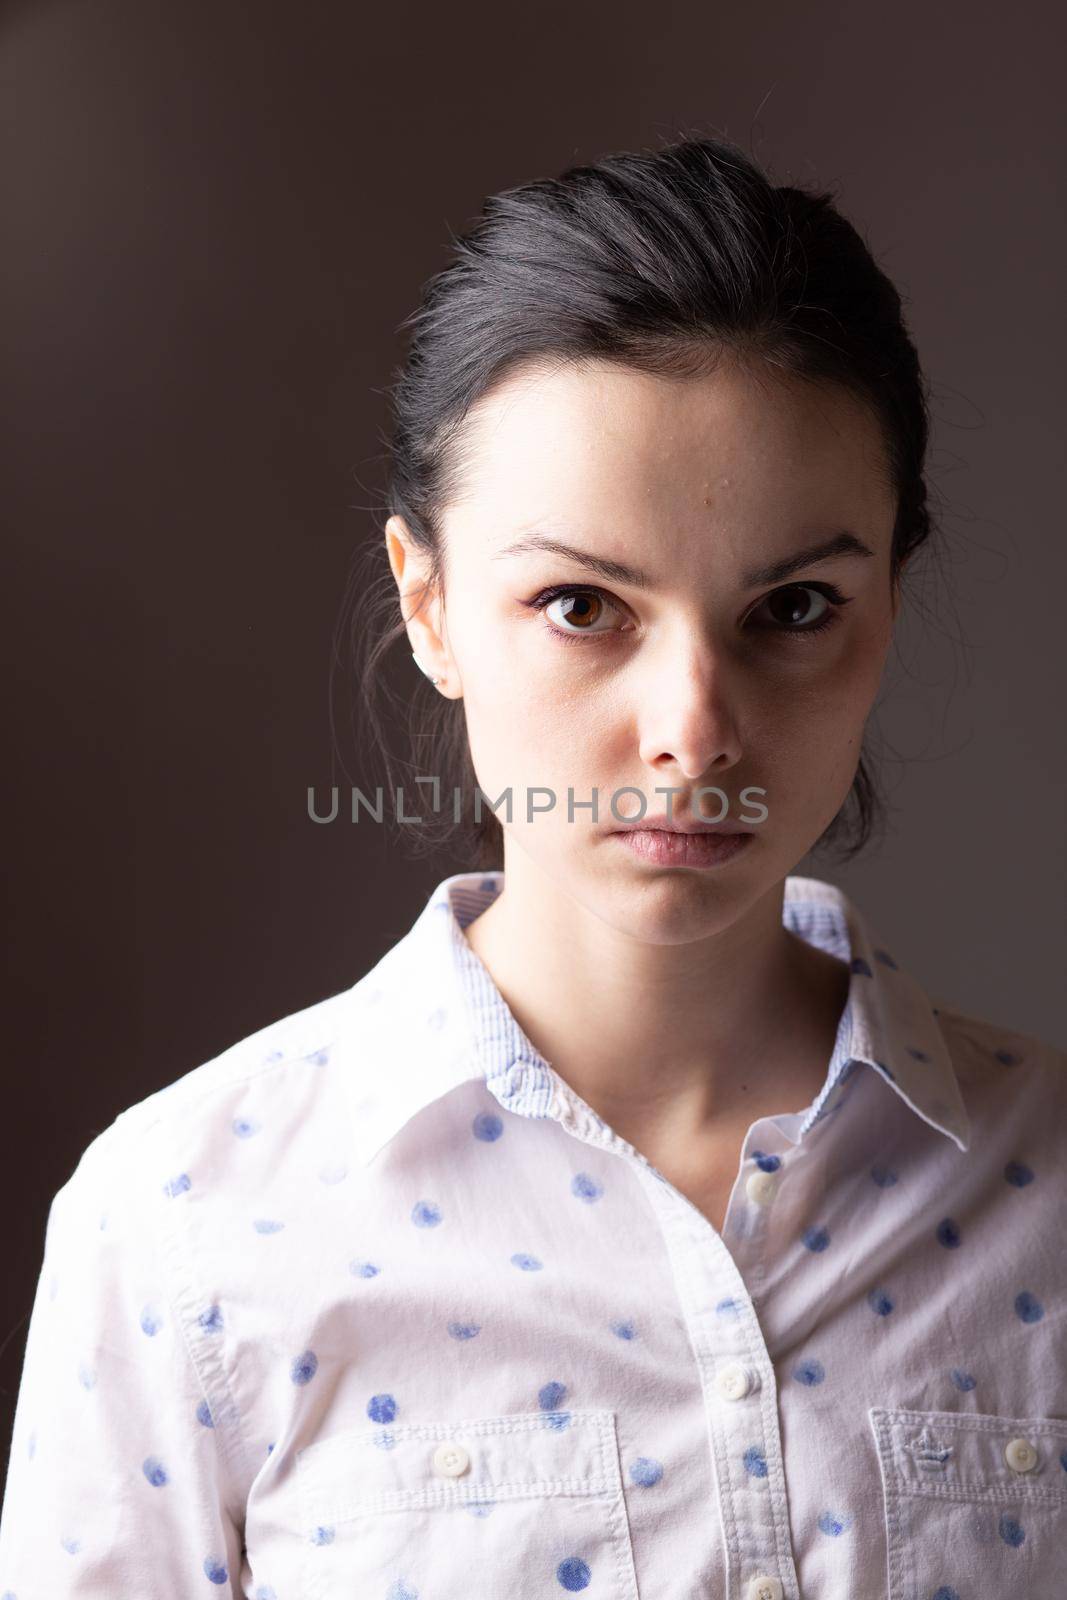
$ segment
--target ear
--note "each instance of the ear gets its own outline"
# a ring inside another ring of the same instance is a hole
[[[428,587],[429,563],[425,553],[417,547],[403,518],[393,514],[387,521],[385,531],[388,560],[398,588],[402,613],[411,647],[428,673],[441,680],[435,687],[448,698],[458,698],[458,693],[450,685],[450,677],[454,679],[444,622],[443,597]]]

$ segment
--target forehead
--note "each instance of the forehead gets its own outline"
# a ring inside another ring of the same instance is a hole
[[[890,486],[882,432],[870,411],[844,389],[805,382],[765,365],[753,369],[727,358],[712,371],[691,377],[657,376],[602,362],[552,366],[532,365],[513,374],[472,408],[464,425],[462,487],[455,511],[507,519],[573,508],[575,494],[595,504],[598,512],[648,507],[675,513],[690,505],[721,510],[789,501],[803,514],[842,514],[847,500],[853,515],[883,506]]]

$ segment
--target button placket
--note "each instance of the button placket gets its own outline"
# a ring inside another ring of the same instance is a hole
[[[798,1593],[786,1499],[781,1480],[781,1439],[773,1393],[773,1368],[758,1319],[754,1328],[749,1285],[738,1259],[739,1249],[724,1248],[724,1241],[709,1228],[697,1226],[668,1181],[651,1169],[658,1182],[647,1187],[666,1234],[673,1237],[679,1262],[675,1277],[700,1363],[702,1384],[709,1403],[711,1465],[722,1500],[722,1517],[735,1529],[735,1546],[728,1555],[728,1578],[739,1600],[783,1600],[785,1593]],[[741,1463],[746,1452],[754,1448],[764,1453],[769,1473],[758,1485]],[[757,1191],[776,1193],[782,1175],[761,1168]],[[745,1138],[746,1184],[758,1175],[751,1169],[761,1156],[746,1149],[752,1140]],[[760,1225],[768,1212],[754,1206],[750,1212],[757,1235],[766,1231]],[[780,1577],[755,1564],[761,1561],[774,1561]],[[741,1246],[751,1230],[744,1224],[735,1234]],[[758,1276],[758,1262],[753,1258],[752,1273]]]

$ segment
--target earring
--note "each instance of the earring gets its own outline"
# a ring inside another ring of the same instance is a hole
[[[415,652],[412,650],[411,655],[416,664],[425,675],[430,678],[432,684],[437,685],[444,681],[440,678],[432,675],[419,659]]]

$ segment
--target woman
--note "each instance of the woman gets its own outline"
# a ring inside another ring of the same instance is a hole
[[[589,1599],[954,1600],[1051,1591],[1067,1560],[1067,1417],[1060,1220],[1065,1056],[1046,1043],[936,1003],[834,884],[790,873],[807,852],[854,829],[853,853],[870,837],[880,804],[861,752],[911,557],[927,539],[925,387],[896,292],[827,196],[774,185],[734,146],[696,138],[606,160],[498,195],[427,291],[397,387],[385,570],[357,615],[368,687],[386,648],[402,636],[447,707],[407,775],[430,843],[460,817],[476,868],[442,880],[408,933],[354,987],[269,1026],[122,1114],[91,1146],[53,1204],[19,1401],[0,1547],[0,1584],[17,1596],[194,1595],[215,1588],[258,1599],[457,1600],[586,1592]]]

